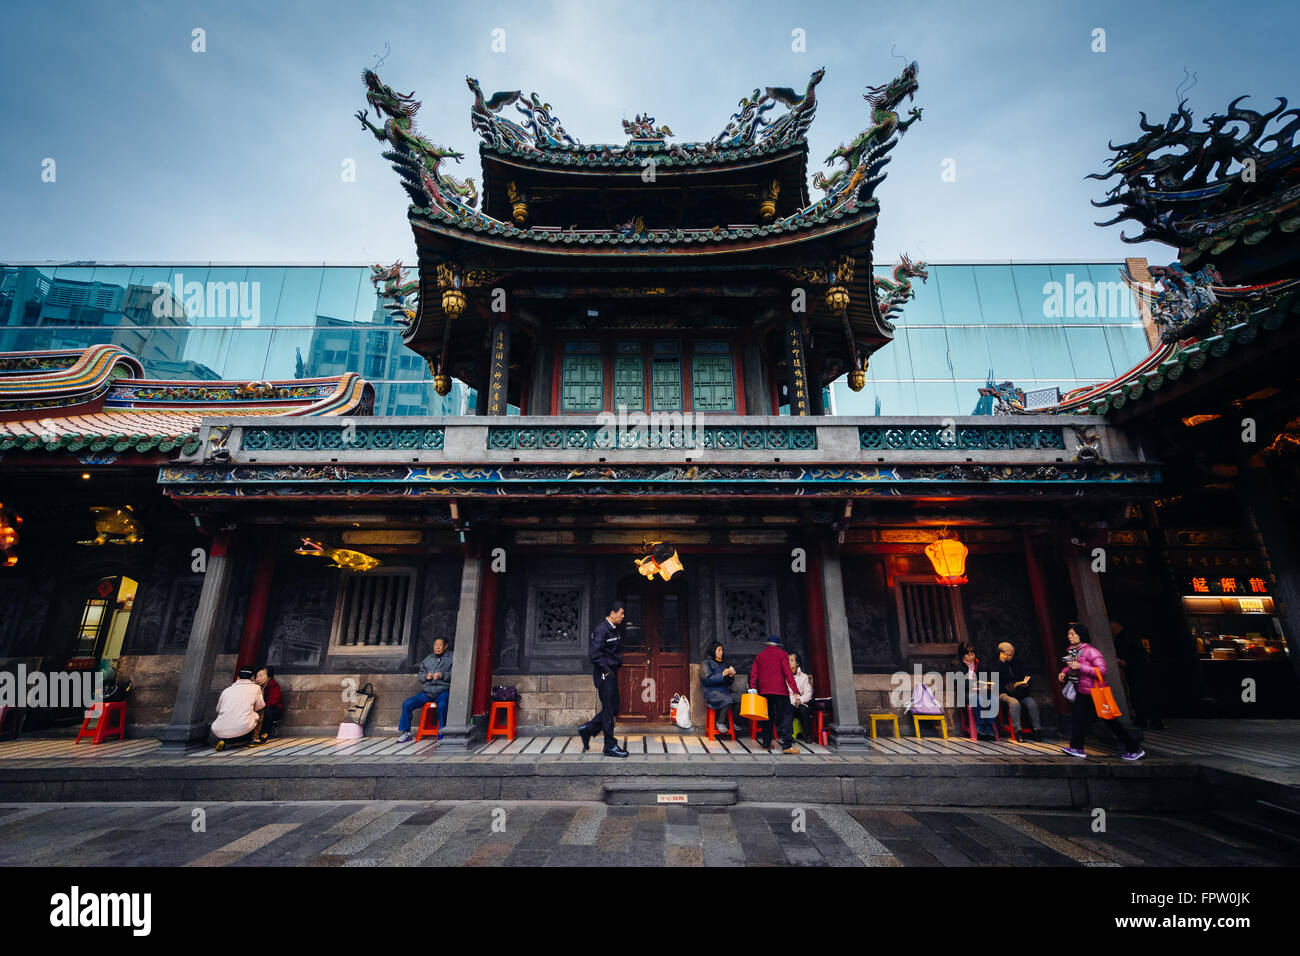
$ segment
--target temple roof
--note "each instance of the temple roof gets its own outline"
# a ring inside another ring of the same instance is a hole
[[[138,452],[183,450],[195,446],[201,419],[213,416],[317,417],[367,413],[373,398],[373,387],[353,372],[334,377],[246,383],[147,380],[136,376],[143,370],[138,360],[116,345],[96,345],[83,350],[0,353],[0,451]]]

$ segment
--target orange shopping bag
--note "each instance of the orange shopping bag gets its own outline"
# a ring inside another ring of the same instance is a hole
[[[1106,685],[1103,678],[1098,674],[1094,678],[1094,683],[1090,691],[1096,714],[1100,719],[1107,720],[1118,718],[1121,714],[1110,687]]]

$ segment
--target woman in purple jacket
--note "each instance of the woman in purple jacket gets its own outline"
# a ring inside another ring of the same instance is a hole
[[[1085,625],[1072,621],[1068,626],[1067,638],[1070,646],[1066,658],[1066,665],[1057,677],[1063,685],[1068,681],[1074,686],[1075,694],[1072,704],[1072,726],[1070,746],[1061,748],[1067,755],[1086,757],[1084,749],[1085,737],[1093,722],[1097,718],[1091,695],[1092,688],[1103,682],[1106,674],[1106,662],[1101,652],[1088,643],[1089,633]],[[1146,754],[1129,731],[1119,720],[1111,718],[1105,722],[1127,750],[1121,756],[1126,760],[1138,760]]]

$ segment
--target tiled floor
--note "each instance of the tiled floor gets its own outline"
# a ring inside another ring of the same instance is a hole
[[[1278,866],[1300,864],[1300,852],[1258,837],[1233,835],[1208,816],[1109,814],[1104,832],[1095,832],[1093,815],[1086,812],[995,812],[906,808],[872,809],[755,804],[709,811],[691,807],[610,807],[595,803],[367,802],[318,802],[305,803],[139,804],[46,804],[0,805],[0,866],[247,866],[508,865],[673,866],[790,865],[813,866]],[[195,828],[196,810],[202,810],[202,828]]]
[[[296,764],[346,762],[436,761],[511,762],[602,760],[598,739],[584,755],[577,736],[521,736],[510,742],[500,738],[467,754],[440,755],[435,739],[403,744],[388,736],[341,742],[329,737],[284,737],[257,748],[231,748],[219,754],[207,746],[180,753],[161,750],[155,738],[76,744],[68,737],[31,737],[0,743],[0,769],[41,767],[51,761],[80,760],[110,762],[116,765],[152,765],[215,760],[280,762]],[[1073,761],[1059,751],[1063,741],[1052,739],[1041,742],[972,741],[964,737],[880,737],[870,742],[867,754],[850,756],[813,744],[799,743],[799,756],[763,752],[753,741],[741,736],[735,741],[691,735],[628,735],[622,738],[633,756],[669,762],[704,760],[726,762],[737,760],[782,761],[798,760],[898,762],[937,761]],[[1264,721],[1170,721],[1166,731],[1148,731],[1145,745],[1150,756],[1195,758],[1228,757],[1265,768],[1300,769],[1300,721],[1272,720]],[[1115,756],[1091,738],[1087,750],[1090,756]]]

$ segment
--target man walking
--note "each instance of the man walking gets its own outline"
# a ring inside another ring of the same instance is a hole
[[[793,743],[792,732],[793,710],[790,703],[790,695],[799,695],[800,691],[790,666],[788,656],[781,646],[779,635],[769,635],[766,646],[756,657],[751,667],[749,678],[749,689],[753,689],[766,698],[769,718],[760,726],[757,743],[767,751],[778,734],[783,752],[787,754],[799,754]]]
[[[618,670],[621,665],[621,638],[617,630],[626,615],[623,602],[614,602],[605,616],[592,632],[589,647],[589,655],[593,668],[593,680],[602,708],[592,719],[578,728],[585,753],[589,748],[589,740],[598,729],[604,732],[604,756],[627,757],[629,752],[619,746],[613,731],[619,707]]]

